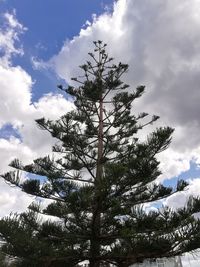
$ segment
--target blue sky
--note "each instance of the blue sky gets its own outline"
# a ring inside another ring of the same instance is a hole
[[[20,41],[23,46],[24,52],[23,58],[18,56],[13,58],[13,64],[23,66],[36,82],[33,88],[33,101],[39,98],[41,94],[56,90],[56,83],[55,78],[50,77],[44,72],[34,70],[31,62],[31,58],[34,57],[44,60],[48,60],[53,55],[57,54],[65,41],[65,40],[70,39],[79,34],[80,29],[85,25],[86,21],[92,21],[92,17],[94,14],[98,16],[107,9],[112,10],[113,4],[113,0],[88,0],[84,1],[80,0],[60,0],[58,1],[54,0],[50,1],[14,0],[15,1],[8,0],[0,3],[1,15],[5,12],[13,12],[15,9],[18,21],[24,25],[28,30],[20,37]]]

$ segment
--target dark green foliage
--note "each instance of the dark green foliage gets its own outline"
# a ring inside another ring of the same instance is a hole
[[[109,58],[105,50],[106,45],[99,41],[95,43],[95,52],[89,54],[92,60],[81,66],[84,75],[84,79],[72,78],[80,85],[76,87],[70,86],[66,89],[61,85],[57,86],[73,98],[76,109],[66,114],[56,121],[47,120],[43,118],[36,121],[40,128],[49,132],[57,141],[53,149],[55,155],[37,159],[31,164],[25,166],[18,160],[14,160],[10,165],[18,170],[1,176],[8,182],[18,186],[24,191],[29,194],[53,200],[45,209],[33,203],[29,208],[30,212],[5,218],[0,221],[0,230],[1,236],[5,243],[2,248],[4,252],[13,257],[17,257],[16,263],[20,266],[75,266],[83,260],[88,260],[91,267],[97,267],[112,263],[117,266],[129,266],[134,263],[142,261],[147,258],[168,257],[178,255],[199,247],[200,235],[200,222],[192,215],[200,210],[200,200],[191,198],[185,207],[175,211],[167,207],[156,208],[160,206],[159,201],[185,189],[188,185],[186,181],[179,180],[175,188],[167,187],[155,181],[161,173],[159,169],[159,162],[156,156],[169,146],[173,130],[169,127],[158,128],[141,140],[142,129],[149,126],[159,118],[155,114],[151,117],[145,112],[136,115],[132,113],[132,103],[144,93],[145,87],[141,85],[134,90],[128,89],[129,86],[122,82],[121,77],[129,69],[126,64],[112,64],[112,58]],[[21,182],[19,171],[24,171],[37,175],[44,176],[44,179],[32,179]],[[53,220],[38,219],[38,213],[57,217]],[[145,209],[145,204],[150,204],[155,207],[148,213]]]
[[[30,181],[25,181],[22,186],[22,188],[26,193],[31,194],[38,194],[38,193],[40,189],[40,181],[38,180],[28,180]]]

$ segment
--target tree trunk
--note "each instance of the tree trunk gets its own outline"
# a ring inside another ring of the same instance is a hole
[[[97,167],[96,171],[95,188],[95,200],[93,213],[92,228],[91,248],[90,255],[91,253],[90,267],[100,267],[100,261],[96,259],[99,258],[100,254],[100,242],[99,235],[100,237],[101,217],[101,183],[103,172],[102,162],[103,150],[103,101],[101,97],[99,104],[100,102],[99,111],[99,123],[98,144],[98,150]]]

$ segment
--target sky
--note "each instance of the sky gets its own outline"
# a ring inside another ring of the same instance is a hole
[[[51,153],[51,147],[54,141],[48,134],[38,129],[33,120],[42,117],[56,119],[73,108],[73,104],[58,91],[56,85],[70,83],[70,78],[79,74],[78,66],[86,60],[87,53],[93,49],[92,41],[101,39],[108,44],[108,52],[117,62],[121,61],[129,64],[129,71],[126,75],[125,80],[133,88],[141,84],[146,85],[146,93],[134,106],[135,112],[142,111],[161,116],[155,127],[168,125],[175,128],[172,143],[169,149],[159,155],[163,174],[158,179],[166,185],[173,185],[179,178],[188,179],[190,183],[188,190],[166,199],[165,203],[174,208],[182,206],[190,194],[197,196],[200,194],[200,102],[200,33],[200,0],[117,0],[58,0],[44,1],[20,0],[0,0],[0,174],[9,170],[8,163],[16,157],[27,163],[33,159]],[[12,211],[22,211],[34,198],[23,194],[19,189],[9,187],[5,182],[0,180],[0,216],[8,215]]]

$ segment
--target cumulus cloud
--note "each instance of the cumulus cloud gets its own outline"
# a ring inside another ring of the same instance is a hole
[[[182,258],[182,266],[185,267],[199,267],[199,256],[197,252],[190,254],[186,254],[185,257]]]
[[[32,102],[32,88],[34,84],[30,75],[21,67],[12,65],[12,57],[15,55],[23,55],[23,48],[19,43],[20,34],[21,34],[26,30],[24,26],[17,21],[15,11],[12,13],[6,13],[1,18],[3,22],[0,28],[0,51],[1,55],[0,64],[0,130],[7,125],[11,125],[14,130],[17,131],[19,138],[11,135],[9,138],[0,138],[0,174],[9,170],[8,164],[16,157],[20,159],[25,163],[29,162],[33,159],[51,152],[51,146],[54,142],[50,135],[43,131],[42,131],[36,126],[35,119],[43,117],[54,119],[58,118],[63,114],[73,108],[73,103],[70,102],[64,99],[62,95],[56,95],[50,94],[42,96],[37,102]],[[1,209],[0,216],[8,214],[12,211],[19,211],[25,209],[29,203],[33,200],[33,198],[24,194],[19,190],[11,188],[1,180],[0,183],[0,201]]]
[[[115,57],[116,61],[122,61],[129,64],[130,70],[125,79],[134,88],[139,84],[145,84],[147,87],[145,96],[140,99],[136,105],[136,110],[144,111],[162,116],[159,125],[170,125],[176,129],[174,135],[170,151],[161,156],[165,163],[161,168],[166,172],[165,177],[173,177],[189,169],[191,160],[199,161],[199,157],[198,153],[200,145],[200,122],[199,118],[200,110],[200,92],[199,88],[200,80],[199,72],[200,66],[200,57],[199,53],[200,45],[200,37],[199,33],[200,19],[200,2],[197,0],[170,1],[154,0],[120,0],[114,3],[113,13],[106,12],[98,17],[94,17],[92,22],[75,37],[71,40],[67,40],[58,54],[51,58],[48,64],[55,69],[56,73],[70,83],[70,78],[80,74],[77,66],[85,61],[87,53],[93,49],[92,41],[100,39],[108,44],[108,51],[110,55]]]
[[[62,115],[73,109],[74,106],[72,102],[70,102],[63,98],[63,96],[58,94],[58,95],[49,94],[45,95],[38,100],[38,102],[34,102],[30,107],[31,111],[27,117],[21,123],[18,129],[23,140],[23,144],[28,145],[30,149],[32,149],[38,156],[42,155],[46,155],[47,153],[51,153],[51,146],[56,142],[50,135],[50,134],[45,131],[41,131],[36,125],[34,121],[36,119],[43,117],[54,120],[59,118]],[[33,112],[32,110],[33,107]]]
[[[108,48],[116,58],[117,54],[121,60],[120,56],[121,46],[116,44],[121,38],[121,42],[124,42],[123,37],[124,29],[123,20],[127,7],[126,1],[119,1],[115,6],[114,10],[112,14],[106,12],[99,17],[93,16],[93,23],[88,23],[88,27],[85,29],[81,29],[79,36],[74,37],[73,40],[67,40],[58,55],[56,55],[51,59],[49,63],[56,71],[58,75],[69,82],[71,78],[79,74],[79,70],[77,67],[86,61],[87,53],[93,49],[93,41],[98,40],[102,40],[110,45]],[[124,54],[123,57],[124,60]]]
[[[0,183],[0,207],[1,205],[0,213],[0,217],[3,217],[9,215],[10,213],[21,212],[26,210],[28,205],[34,200],[34,198],[26,194],[22,193],[20,189],[13,188],[11,187],[1,180]]]
[[[26,29],[24,26],[15,19],[15,11],[14,9],[13,13],[5,13],[1,19],[3,23],[0,29],[0,51],[1,55],[0,62],[1,65],[7,66],[11,63],[10,62],[12,56],[18,54],[23,54],[23,49],[19,44],[19,35],[23,33]]]
[[[136,104],[136,110],[144,111],[162,116],[159,124],[175,127],[175,132],[171,148],[167,151],[160,155],[162,172],[163,170],[162,180],[176,176],[190,168],[190,161],[193,160],[199,163],[200,138],[198,133],[200,128],[199,113],[199,101],[200,96],[198,88],[199,82],[199,56],[200,38],[198,32],[200,24],[200,2],[196,0],[171,1],[153,0],[144,1],[134,0],[119,0],[114,5],[113,13],[107,11],[99,17],[94,16],[93,21],[87,24],[73,40],[67,40],[61,49],[58,55],[53,56],[48,63],[33,59],[34,67],[41,68],[49,66],[53,67],[58,75],[70,83],[70,78],[79,74],[77,66],[85,61],[87,53],[93,48],[92,41],[100,39],[108,44],[108,51],[110,55],[115,57],[116,61],[122,61],[130,64],[130,70],[124,79],[134,88],[139,84],[147,84],[147,93]],[[13,67],[11,60],[12,54],[23,54],[23,48],[16,45],[20,35],[26,30],[16,19],[14,14],[4,14],[7,27],[1,30],[0,47],[4,54],[0,69],[0,84],[2,88],[0,102],[1,111],[0,120],[0,126],[10,123],[19,131],[23,141],[19,146],[27,147],[34,156],[43,152],[49,152],[49,144],[53,140],[34,126],[33,119],[43,116],[58,116],[71,108],[73,104],[68,102],[61,96],[48,95],[42,98],[36,103],[31,103],[31,93],[33,82],[29,74],[19,66]]]
[[[200,178],[192,179],[192,177],[189,181],[189,185],[185,191],[179,192],[178,193],[173,195],[169,197],[164,201],[164,205],[166,205],[175,209],[180,208],[181,208],[186,204],[188,200],[191,195],[195,197],[199,197],[200,187]]]
[[[19,38],[19,36],[24,28],[17,20],[15,16],[15,13],[11,14],[6,13],[4,16],[6,26],[0,32],[5,32],[4,36],[8,33],[9,38],[5,37],[6,41],[4,44],[4,39],[0,39],[0,46],[3,50],[3,57],[7,59],[0,63],[0,89],[1,87],[0,96],[0,127],[10,124],[17,130],[21,137],[18,145],[26,146],[36,153],[37,147],[38,147],[45,152],[44,146],[49,144],[50,140],[47,136],[47,134],[38,129],[34,121],[36,119],[44,117],[55,119],[73,108],[73,104],[65,99],[64,99],[62,95],[56,95],[50,94],[42,96],[37,102],[32,102],[32,90],[33,82],[31,77],[21,66],[12,66],[12,54],[23,54],[23,51],[21,47],[16,47],[15,45]],[[13,139],[8,141],[13,145]],[[6,60],[8,60],[8,64],[4,65]]]

